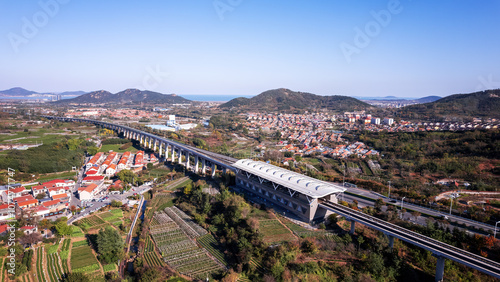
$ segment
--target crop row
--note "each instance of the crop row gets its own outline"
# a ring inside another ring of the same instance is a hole
[[[88,246],[88,242],[86,238],[85,240],[78,241],[73,243],[72,247],[73,249],[76,248],[83,246]]]
[[[202,236],[197,239],[197,242],[201,244],[208,252],[216,258],[223,264],[227,267],[228,264],[223,253],[220,250],[220,246],[216,239],[214,238],[212,234],[207,234],[203,236]]]
[[[152,240],[150,235],[148,235],[146,239],[145,247],[144,252],[150,252],[154,251],[154,244]]]
[[[55,242],[54,244],[49,246],[47,250],[47,254],[52,254],[56,252],[58,250],[59,246],[59,242]]]
[[[163,264],[161,259],[159,258],[157,253],[153,251],[154,252],[151,252],[145,253],[144,257],[146,262],[150,267],[157,266],[162,266]]]
[[[72,232],[71,237],[76,237],[76,238],[80,237],[84,237],[85,235],[80,228],[76,226],[72,226]]]
[[[75,273],[81,273],[79,272],[88,273],[96,271],[94,270],[99,270],[100,268],[98,263],[96,263],[82,267],[76,268],[72,268],[72,272]]]
[[[71,239],[64,239],[62,249],[60,250],[64,251],[68,251],[71,243]]]
[[[2,258],[1,258],[0,273],[0,281],[5,281],[3,280],[4,268],[4,260],[6,259]]]
[[[69,273],[68,261],[68,257],[67,255],[64,259],[62,256],[63,252],[70,252],[68,251],[70,250],[61,252],[61,256],[58,258],[61,260],[63,271],[65,274]]]
[[[106,281],[103,274],[102,274],[100,270],[96,270],[96,271],[90,273],[88,272],[87,271],[86,275],[89,280],[89,281],[96,282],[106,282]]]
[[[59,263],[59,260],[57,254],[53,253],[51,254],[47,254],[47,258],[48,262],[47,267],[49,273],[49,277],[51,281],[58,282],[63,276],[63,272]]]
[[[73,248],[72,251],[70,260],[71,268],[73,272],[77,269],[85,268],[91,266],[95,264],[99,267],[98,262],[89,246],[81,246],[83,247]],[[84,271],[87,272],[87,270]]]
[[[46,280],[45,278],[46,276],[44,272],[43,265],[44,265],[43,260],[43,254],[44,250],[43,247],[39,247],[38,249],[37,247],[37,261],[36,265],[37,271],[36,269],[36,274],[38,278],[38,281],[43,282],[47,281]]]
[[[197,224],[186,214],[175,206],[168,208],[165,209],[165,211],[189,236],[193,238],[201,236],[207,234],[207,231]]]

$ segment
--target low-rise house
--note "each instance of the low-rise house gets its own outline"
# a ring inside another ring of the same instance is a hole
[[[28,226],[24,226],[20,228],[24,233],[26,235],[27,235],[38,232],[38,230],[36,226],[26,225]]]
[[[10,197],[10,199],[20,197],[29,193],[29,190],[27,190],[22,186],[18,187],[5,190],[2,191],[2,198],[3,202],[8,202]]]
[[[88,184],[95,183],[103,181],[105,176],[87,176],[82,180],[82,184]]]
[[[48,209],[51,213],[60,211],[61,210],[65,208],[65,205],[58,200],[50,200],[52,201],[47,201],[42,203],[42,206]]]
[[[98,185],[94,183],[93,183],[86,186],[83,186],[78,189],[80,201],[87,201],[92,200],[94,196],[98,193],[98,189],[99,189]]]
[[[109,176],[113,176],[116,172],[116,165],[114,164],[109,165],[106,169],[106,175]]]

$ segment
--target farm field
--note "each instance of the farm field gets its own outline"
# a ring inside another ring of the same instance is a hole
[[[72,272],[79,272],[90,273],[94,271],[99,269],[99,263],[92,252],[92,250],[89,245],[85,246],[73,247],[71,251],[70,265],[71,265]]]
[[[216,240],[212,234],[207,234],[197,238],[197,242],[201,245],[213,256],[217,259],[223,264],[227,267],[228,263],[225,258],[224,254],[221,251],[221,247],[218,241]]]
[[[62,278],[64,273],[62,270],[61,265],[59,261],[59,255],[56,253],[49,253],[51,254],[47,254],[47,261],[48,261],[47,265],[46,265],[49,276],[50,281],[57,282]]]
[[[76,226],[71,226],[72,230],[72,232],[71,237],[76,238],[80,238],[85,236],[81,229],[82,228],[80,228]]]
[[[259,232],[263,234],[263,238],[264,242],[269,243],[274,243],[284,241],[292,241],[296,239],[291,232],[284,227],[277,219],[266,219],[259,221]]]
[[[43,282],[47,281],[46,278],[47,277],[46,273],[44,269],[44,257],[43,259],[44,248],[42,247],[40,247],[36,249],[36,275],[38,279],[39,282]]]
[[[198,247],[192,239],[200,236],[200,233],[206,234],[206,230],[197,225],[197,227],[184,221],[182,217],[187,217],[187,215],[179,213],[180,210],[176,210],[167,207],[164,212],[155,212],[153,221],[150,227],[150,232],[153,239],[161,254],[164,261],[182,274],[198,279],[204,279],[212,273],[224,269],[221,265],[210,257],[205,249]],[[145,257],[152,264],[158,263],[150,250]],[[175,217],[175,221],[166,213],[167,211]]]
[[[106,223],[104,220],[99,217],[95,215],[90,215],[92,216],[86,217],[84,218],[78,221],[77,221],[79,225],[81,225],[82,228],[87,229],[95,229],[103,227],[102,225]]]

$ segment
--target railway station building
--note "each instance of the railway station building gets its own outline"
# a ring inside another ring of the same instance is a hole
[[[322,201],[338,202],[338,196],[346,190],[343,186],[322,181],[282,168],[263,162],[246,159],[241,159],[232,165],[236,170],[236,185],[255,195],[260,197],[291,212],[303,220],[309,223],[315,219],[325,217],[327,210],[317,206]]]

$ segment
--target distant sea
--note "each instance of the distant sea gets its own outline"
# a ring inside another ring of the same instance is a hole
[[[250,98],[254,96],[234,95],[209,95],[189,94],[184,95],[182,94],[177,95],[193,101],[212,102],[226,102],[232,100],[232,99],[241,97]]]

